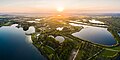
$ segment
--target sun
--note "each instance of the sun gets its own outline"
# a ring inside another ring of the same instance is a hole
[[[57,10],[59,12],[63,12],[64,8],[65,7],[58,7]]]

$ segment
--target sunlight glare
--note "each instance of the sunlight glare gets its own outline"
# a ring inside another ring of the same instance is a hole
[[[58,7],[57,10],[59,12],[63,12],[64,8],[65,7]]]

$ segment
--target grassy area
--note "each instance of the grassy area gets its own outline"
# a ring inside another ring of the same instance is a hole
[[[45,51],[46,49],[47,53],[54,53],[54,49],[53,49],[50,47],[49,46],[45,46],[44,49]]]
[[[100,54],[95,57],[94,56],[94,60],[116,60],[116,56],[117,58],[119,56],[118,52],[108,50],[104,50],[104,51],[100,53]]]
[[[117,50],[120,52],[120,46],[116,46],[118,47],[113,47],[110,49]]]
[[[40,33],[41,35],[36,39],[37,38],[33,39],[34,45],[36,45],[39,50],[40,48],[42,53],[43,52],[48,59],[53,60],[59,60],[57,59],[64,60],[68,60],[68,59],[70,56],[70,54],[73,49],[78,49],[75,47],[79,47],[79,49],[80,49],[77,55],[75,60],[85,60],[91,58],[91,59],[97,56],[100,58],[101,58],[101,60],[109,59],[110,56],[110,59],[115,56],[117,55],[120,50],[120,46],[119,48],[118,44],[114,45],[110,47],[105,46],[98,44],[92,43],[88,41],[80,40],[79,38],[71,37],[71,34],[74,32],[79,31],[83,28],[81,27],[75,27],[68,24],[63,21],[65,20],[53,20],[55,19],[48,21],[50,20],[48,20],[42,23],[44,23],[42,26],[42,24],[40,25],[44,28],[40,28],[42,29],[39,31],[38,26],[40,29],[39,25],[37,26],[36,27],[36,28]],[[47,37],[50,35],[51,35],[55,37],[56,36],[61,35],[66,37],[70,39],[64,39],[66,40],[62,43],[60,43],[53,38],[51,37]],[[110,31],[113,35],[115,39],[119,44],[120,42],[120,40],[117,34],[116,34],[117,32],[111,29],[110,30]],[[65,27],[61,30],[63,31],[59,31],[55,29],[58,27]],[[35,35],[33,36],[31,37],[33,37],[37,36]],[[111,28],[113,27],[110,27],[107,29]],[[106,50],[103,49],[105,48]],[[79,45],[80,43],[80,47]],[[63,24],[64,23],[66,24]],[[51,29],[48,29],[49,28]]]
[[[81,60],[81,58],[80,58],[82,55],[82,51],[79,51],[75,59],[76,60]]]
[[[118,52],[108,50],[104,50],[100,55],[106,57],[112,57],[118,53]]]
[[[8,26],[12,24],[11,22],[8,22],[3,25]]]

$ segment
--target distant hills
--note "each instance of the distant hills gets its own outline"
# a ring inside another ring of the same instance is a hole
[[[49,16],[57,13],[0,13],[0,16]],[[81,15],[94,16],[120,16],[120,13],[63,13],[65,14],[74,16],[78,15],[77,16]]]

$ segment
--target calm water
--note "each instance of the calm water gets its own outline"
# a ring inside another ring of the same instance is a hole
[[[35,29],[34,26],[30,26],[28,30],[24,32],[27,34],[30,34],[35,33]]]
[[[120,33],[118,33],[118,34],[120,38]]]
[[[0,27],[0,60],[46,60],[40,53],[32,44],[33,43],[29,43],[26,39],[26,36],[24,31],[20,28],[19,29],[15,27],[5,26],[7,27]]]
[[[84,28],[80,31],[72,34],[72,35],[82,39],[85,40],[86,40],[100,44],[106,45],[110,46],[116,44],[116,42],[114,38],[110,32],[106,30],[108,29],[107,28],[95,27],[83,25],[79,25],[78,23],[78,25],[73,23],[71,23],[71,25],[78,26],[83,26]]]
[[[61,36],[56,36],[55,39],[61,43],[65,40],[65,38]]]

